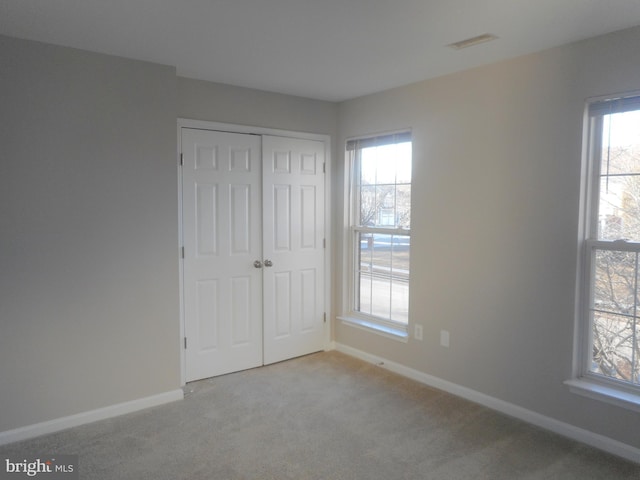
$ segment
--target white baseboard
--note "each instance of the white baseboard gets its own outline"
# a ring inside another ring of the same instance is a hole
[[[468,400],[542,428],[610,453],[640,464],[640,449],[607,437],[543,415],[513,404],[439,378],[400,364],[336,342],[331,342],[334,349],[341,352],[379,366],[393,372],[454,395]]]
[[[106,419],[133,412],[183,399],[184,395],[181,389],[174,390],[151,396],[73,415],[39,423],[11,430],[0,432],[0,445],[16,442],[55,432],[93,422]]]

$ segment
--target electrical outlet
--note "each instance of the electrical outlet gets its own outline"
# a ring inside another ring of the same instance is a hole
[[[440,335],[440,342],[441,346],[449,348],[450,344],[450,335],[449,331],[443,330],[441,330]]]
[[[423,339],[423,329],[422,325],[420,325],[416,324],[414,327],[414,339],[422,341]]]

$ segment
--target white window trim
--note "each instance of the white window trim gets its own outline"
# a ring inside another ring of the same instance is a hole
[[[347,316],[338,316],[338,318],[345,325],[370,332],[395,340],[405,343],[408,343],[409,336],[408,333],[408,326],[387,322],[381,319],[372,320],[371,318],[364,318],[364,316],[356,316],[357,312],[353,312]]]
[[[634,411],[640,412],[640,395],[634,392],[627,391],[620,385],[611,386],[606,384],[605,379],[591,378],[591,376],[586,375],[582,377],[565,381],[564,384],[568,386],[571,392],[582,396],[601,401]]]
[[[579,239],[576,284],[576,303],[574,323],[574,349],[572,378],[563,382],[572,393],[621,407],[630,410],[640,412],[640,387],[591,373],[589,367],[591,359],[590,346],[591,326],[589,320],[589,303],[592,293],[591,279],[592,275],[591,251],[596,246],[611,246],[615,242],[605,242],[592,239],[592,230],[597,222],[597,207],[599,190],[596,185],[601,159],[596,157],[594,153],[598,148],[599,141],[596,135],[596,129],[589,115],[590,105],[599,102],[628,97],[640,97],[640,91],[621,94],[589,98],[584,111],[583,122],[582,172],[581,178],[580,201]],[[634,251],[638,250],[637,245],[623,241],[616,241],[616,249]]]
[[[344,325],[369,332],[404,343],[408,343],[409,335],[409,322],[405,324],[363,314],[353,309],[355,295],[354,290],[355,282],[354,258],[355,252],[354,233],[362,229],[353,225],[352,220],[354,215],[353,182],[354,169],[352,156],[345,149],[344,158],[344,213],[343,244],[344,260],[346,268],[343,269],[343,285],[347,288],[343,288],[342,304],[343,314],[336,316]],[[412,132],[410,128],[399,130],[351,137],[347,138],[345,144],[349,141],[372,137]],[[410,230],[378,227],[373,230],[378,230],[382,233],[401,235],[410,235]],[[367,227],[367,231],[372,229]]]

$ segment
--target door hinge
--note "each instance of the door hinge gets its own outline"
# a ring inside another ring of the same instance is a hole
[[[187,347],[187,337],[184,337],[184,348],[186,351]]]
[[[183,166],[183,155],[184,154],[180,153],[179,164],[181,166]]]
[[[326,313],[327,312],[323,313],[323,323],[326,323],[327,319],[326,318]]]
[[[323,174],[326,173],[326,162],[323,162]]]
[[[323,248],[326,248],[326,238],[323,238]]]
[[[182,247],[181,248],[181,258],[184,259],[185,257],[185,250],[184,246]]]

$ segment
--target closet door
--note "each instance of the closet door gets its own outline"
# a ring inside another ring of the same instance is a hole
[[[263,136],[263,220],[264,296],[264,363],[268,364],[322,350],[324,345],[324,184],[325,143],[318,141],[270,136]]]
[[[259,136],[183,128],[181,136],[183,157],[182,178],[184,255],[183,268],[186,382],[259,366],[263,363],[262,341],[262,251],[261,140]]]

